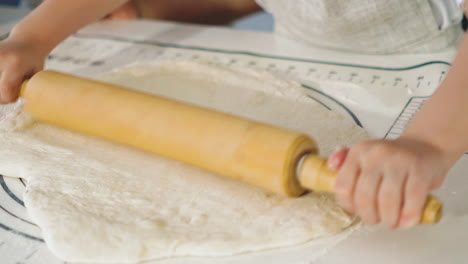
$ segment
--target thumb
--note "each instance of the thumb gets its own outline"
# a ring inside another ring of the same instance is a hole
[[[15,101],[18,97],[20,88],[20,86],[24,78],[25,77],[17,72],[10,70],[6,70],[1,74],[0,83],[0,104],[3,103],[11,103]]]
[[[343,149],[342,149],[332,154],[328,159],[327,164],[328,168],[334,171],[338,171],[341,167],[346,159],[349,149],[347,148]]]

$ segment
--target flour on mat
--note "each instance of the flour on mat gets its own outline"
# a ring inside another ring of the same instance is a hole
[[[5,132],[11,132],[20,130],[25,128],[30,125],[34,122],[32,118],[29,114],[22,111],[23,102],[22,98],[16,103],[0,106],[0,133]]]
[[[225,257],[243,254],[243,260],[251,254],[261,251],[268,255],[268,250],[298,246],[304,247],[303,261],[311,261],[349,233],[343,231],[350,227],[354,221],[336,203],[331,195],[311,193],[300,198],[292,199],[272,194],[255,187],[245,185],[184,164],[123,146],[40,123],[31,123],[23,129],[11,129],[24,126],[14,122],[27,118],[14,106],[0,106],[0,166],[0,174],[27,179],[27,189],[24,195],[26,207],[34,222],[41,227],[46,243],[56,256],[68,261],[89,262],[135,262],[143,260],[184,257]],[[237,68],[217,67],[187,62],[166,62],[152,65],[137,65],[102,75],[98,79],[165,96],[304,132],[316,139],[324,155],[329,154],[338,145],[347,145],[367,137],[366,133],[359,127],[304,96],[300,84],[280,79],[268,73]],[[328,240],[312,251],[307,251],[307,245],[317,239]],[[205,259],[201,263],[212,263]]]

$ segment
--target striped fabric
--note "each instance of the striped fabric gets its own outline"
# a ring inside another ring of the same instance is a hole
[[[287,0],[258,0],[256,1],[275,16],[275,28],[278,34],[312,45],[355,52],[385,54],[396,53],[434,52],[452,45],[458,41],[462,34],[460,23],[462,18],[461,10],[454,0]],[[449,7],[437,1],[453,1]],[[452,11],[439,8],[452,8]]]
[[[19,6],[20,2],[20,0],[0,0],[0,5],[13,6]]]

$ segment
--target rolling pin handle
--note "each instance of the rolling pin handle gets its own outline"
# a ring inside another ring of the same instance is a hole
[[[314,154],[303,155],[298,164],[297,173],[298,180],[301,186],[309,190],[320,192],[335,192],[336,177],[336,173],[328,168],[326,159]],[[442,203],[435,197],[431,195],[428,195],[420,222],[426,224],[438,223],[442,216]]]
[[[26,88],[29,82],[29,80],[25,80],[21,85],[19,95],[19,97],[23,97],[25,93]]]
[[[443,206],[440,200],[439,200],[435,197],[431,195],[429,195],[426,200],[423,213],[421,219],[420,218],[420,223],[427,223],[425,224],[437,223],[439,222],[442,216],[443,212]]]
[[[327,160],[314,154],[306,154],[300,159],[297,170],[297,175],[300,185],[309,190],[312,190],[318,192],[334,192],[335,188],[336,178],[336,173],[327,168]]]

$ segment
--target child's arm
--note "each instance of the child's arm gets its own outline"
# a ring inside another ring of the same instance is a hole
[[[114,9],[126,2],[126,0],[46,0],[39,7],[18,24],[14,28],[8,38],[0,43],[0,103],[7,103],[15,101],[18,96],[20,83],[29,76],[42,69],[45,58],[50,51],[63,40],[85,25],[102,17]]]
[[[381,222],[390,227],[411,227],[419,222],[424,204],[425,199],[429,192],[440,187],[443,182],[448,171],[468,148],[468,37],[464,38],[448,75],[441,85],[409,125],[400,138],[393,140],[378,140],[361,143],[352,147],[349,151],[345,150],[336,153],[329,159],[329,167],[339,170],[337,182],[337,197],[345,208],[360,215],[365,223],[374,224]]]
[[[449,165],[453,165],[468,149],[468,37],[465,37],[460,46],[458,53],[446,78],[439,88],[416,116],[404,133],[402,137],[414,137],[431,143],[441,149],[445,155],[446,161]]]

